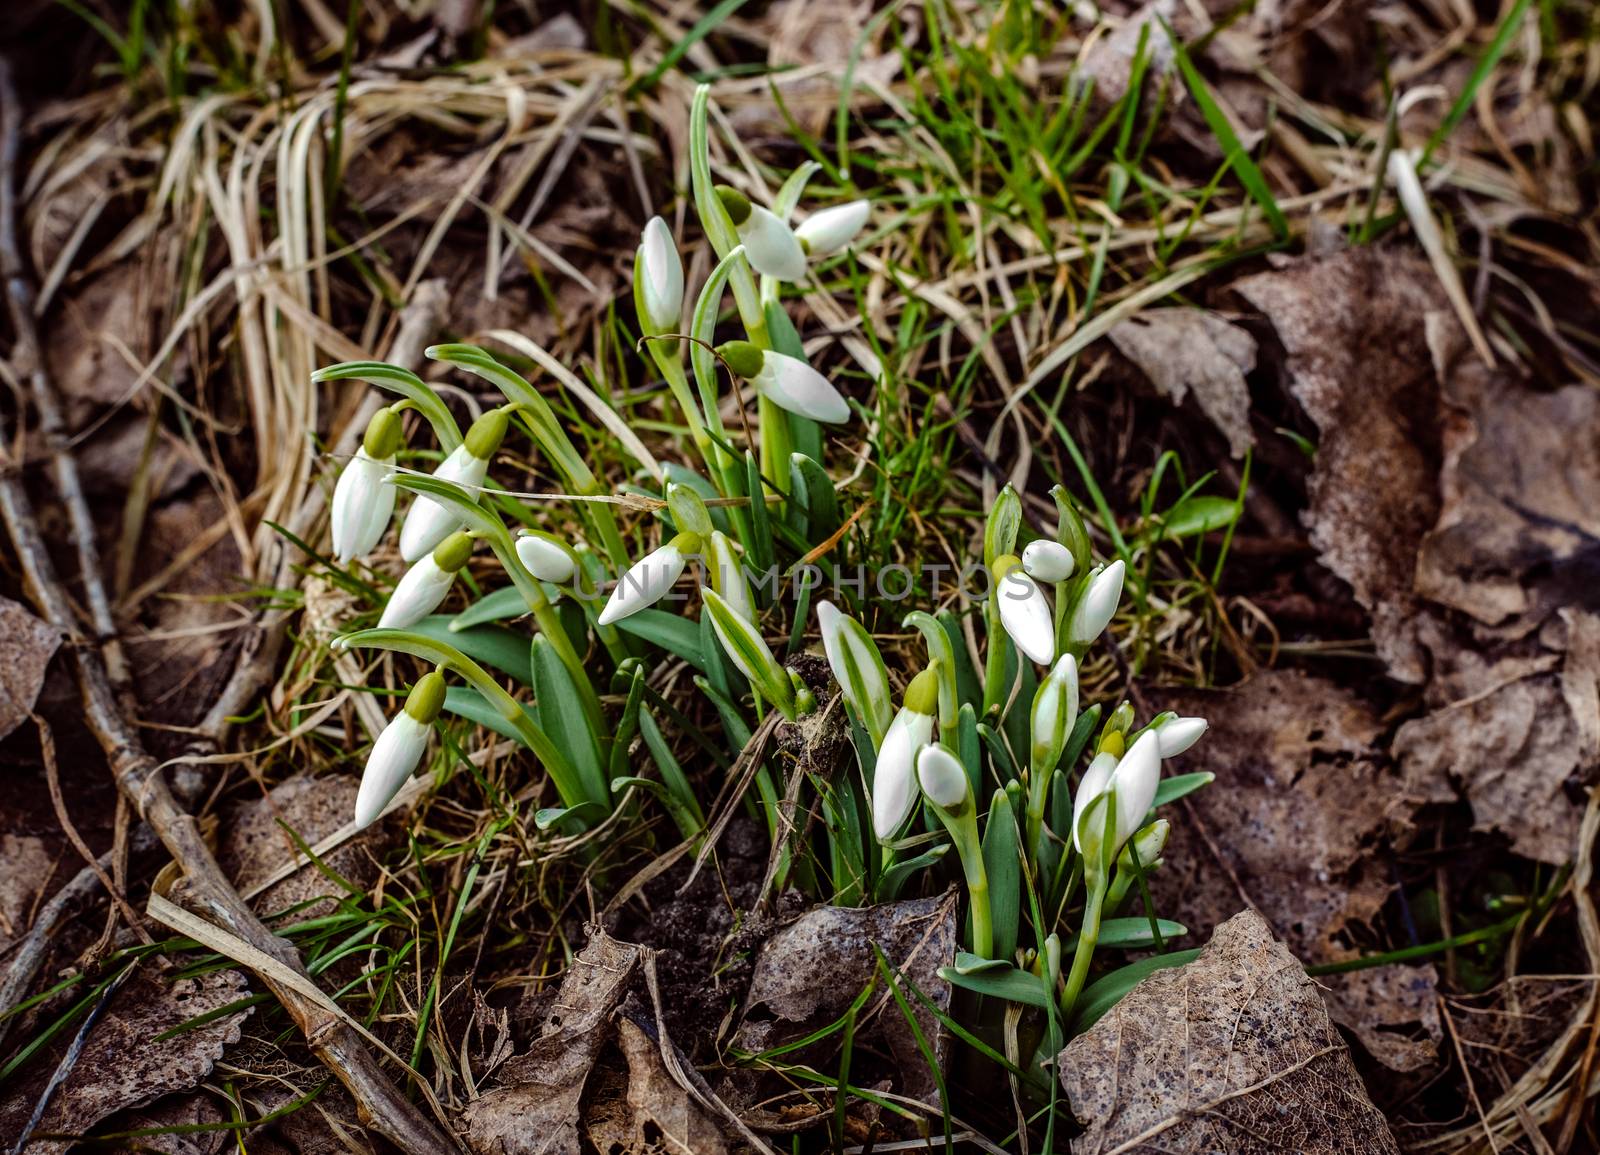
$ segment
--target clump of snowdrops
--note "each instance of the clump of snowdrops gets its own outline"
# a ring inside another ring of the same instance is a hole
[[[756,729],[830,711],[851,737],[855,764],[806,768],[805,787],[823,822],[815,845],[782,847],[784,880],[838,905],[882,902],[949,877],[965,887],[965,948],[944,976],[969,992],[980,1027],[995,1028],[1008,1001],[1035,1009],[1041,1051],[1101,1011],[1143,971],[1123,969],[1087,986],[1097,949],[1161,946],[1184,929],[1153,916],[1145,876],[1159,866],[1168,828],[1155,811],[1208,781],[1208,775],[1162,775],[1162,765],[1203,736],[1204,720],[1161,715],[1139,726],[1131,706],[1081,702],[1079,664],[1116,615],[1125,562],[1096,563],[1085,523],[1059,486],[1057,531],[1025,541],[1020,496],[1006,487],[988,513],[981,553],[987,587],[972,648],[955,613],[912,610],[901,623],[923,637],[921,668],[891,671],[863,622],[792,578],[844,526],[836,484],[825,467],[825,430],[861,416],[844,394],[810,365],[782,303],[784,287],[805,280],[813,261],[849,248],[869,222],[870,204],[857,200],[791,222],[816,165],[798,169],[768,201],[713,182],[707,139],[707,93],[698,92],[691,113],[691,182],[699,222],[718,259],[686,317],[684,270],[669,226],[658,216],[643,230],[633,281],[641,344],[680,412],[696,460],[664,467],[653,480],[658,536],[653,548],[629,547],[606,488],[540,391],[481,347],[436,345],[427,356],[485,379],[505,398],[463,432],[436,392],[410,371],[371,361],[323,368],[317,380],[361,379],[398,396],[373,416],[360,449],[343,467],[331,503],[332,554],[341,565],[366,558],[387,534],[401,490],[411,495],[397,542],[406,567],[374,628],[341,636],[339,646],[400,651],[432,664],[371,748],[355,808],[358,825],[376,821],[423,762],[436,718],[450,711],[519,742],[532,753],[560,801],[536,814],[538,826],[580,832],[607,818],[630,788],[655,798],[688,840],[704,835],[705,810],[663,732],[671,722],[648,679],[663,655],[687,662],[720,719],[729,762],[750,746]],[[542,512],[495,486],[490,473],[504,440],[523,437],[572,494],[581,532],[560,537],[537,529]],[[838,690],[837,703],[780,659],[768,636],[793,637],[812,618]],[[491,551],[509,581],[451,618],[436,613],[477,550]],[[407,411],[430,427],[443,459],[430,474],[400,468]],[[761,765],[749,804],[777,838],[781,767]],[[756,424],[729,430],[723,419],[728,389],[756,399]],[[525,662],[496,623],[516,617],[532,621]],[[730,293],[742,334],[718,343],[715,335]],[[531,703],[505,689],[506,676],[531,688]],[[669,603],[690,574],[694,597]]]

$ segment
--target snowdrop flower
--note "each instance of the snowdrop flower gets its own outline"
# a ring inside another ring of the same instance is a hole
[[[1092,816],[1088,822],[1083,821],[1086,812],[1098,798],[1115,790],[1116,815],[1113,854],[1139,829],[1154,800],[1160,777],[1159,739],[1148,731],[1120,758],[1109,750],[1101,750],[1084,774],[1074,801],[1073,824],[1074,843],[1089,865],[1097,863],[1103,850],[1104,816]]]
[[[850,418],[850,408],[842,395],[826,378],[801,359],[761,348],[747,341],[729,341],[715,350],[734,374],[751,382],[757,393],[785,410],[823,423],[842,423]]]
[[[665,596],[682,575],[688,559],[700,550],[700,536],[691,532],[683,532],[635,563],[619,580],[598,618],[599,626],[611,625],[655,603]]]
[[[533,576],[540,581],[558,585],[564,584],[571,580],[576,571],[576,563],[570,550],[560,543],[551,535],[536,531],[522,530],[516,540],[515,546],[518,558]]]
[[[858,235],[867,222],[870,208],[869,202],[863,199],[828,208],[812,214],[796,228],[795,235],[806,254],[810,256],[826,255],[845,247]]]
[[[679,326],[684,290],[683,268],[670,229],[660,216],[654,216],[645,226],[636,261],[636,276],[639,280],[642,318],[655,333],[674,331]]]
[[[867,631],[859,622],[838,610],[830,601],[824,600],[818,603],[817,617],[825,652],[834,677],[848,705],[867,730],[876,748],[881,744],[891,723],[892,705],[891,691],[885,666],[878,648]]]
[[[1173,715],[1152,725],[1152,730],[1158,736],[1160,754],[1163,759],[1174,757],[1187,751],[1205,734],[1208,728],[1208,720],[1198,717],[1185,717]]]
[[[891,840],[912,811],[917,800],[916,760],[919,753],[932,739],[938,691],[936,670],[929,668],[918,674],[907,687],[901,709],[890,724],[879,750],[872,788],[873,831],[880,842]]]
[[[510,407],[504,406],[485,413],[473,423],[462,445],[450,453],[432,474],[434,478],[456,484],[470,490],[483,485],[489,462],[501,444],[508,427]],[[430,497],[419,494],[408,513],[401,531],[400,548],[402,559],[413,563],[430,552],[452,533],[462,528],[463,523],[454,511]]]
[[[332,546],[335,559],[342,565],[371,552],[382,538],[393,512],[397,491],[384,481],[392,470],[402,439],[400,415],[393,407],[385,407],[372,416],[361,447],[342,472],[335,487],[330,510]]]
[[[1079,677],[1075,658],[1070,654],[1063,654],[1040,684],[1034,698],[1030,721],[1031,732],[1030,769],[1033,774],[1045,778],[1056,769],[1079,714]]]
[[[473,540],[466,532],[458,531],[449,536],[431,553],[426,555],[404,574],[389,599],[378,623],[379,628],[406,629],[420,621],[440,605],[448,593],[460,569],[467,563],[473,548]]]
[[[1023,569],[1029,576],[1042,583],[1054,583],[1066,580],[1074,571],[1074,561],[1071,551],[1059,542],[1047,539],[1039,539],[1025,547],[1021,556]]]
[[[1068,639],[1073,644],[1086,646],[1100,636],[1109,623],[1119,604],[1125,577],[1125,564],[1120,559],[1096,571],[1089,580],[1074,608],[1068,631]]]
[[[445,696],[445,684],[440,672],[431,671],[419,679],[412,687],[403,709],[385,728],[374,743],[364,770],[355,805],[355,821],[358,828],[364,828],[374,822],[415,771],[426,749],[433,722],[441,711]]]
[[[789,225],[765,208],[753,204],[739,191],[727,185],[718,185],[716,191],[743,246],[751,267],[760,274],[791,282],[800,279],[806,271],[806,256],[797,237]]]
[[[1028,574],[1016,556],[1007,554],[997,559],[994,565],[995,589],[992,595],[997,598],[1001,623],[1017,648],[1031,660],[1040,664],[1049,664],[1055,658],[1055,625],[1049,599],[1037,581]]]

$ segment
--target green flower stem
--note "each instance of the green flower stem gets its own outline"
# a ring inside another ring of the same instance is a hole
[[[592,801],[574,769],[548,736],[528,716],[522,706],[476,663],[449,645],[408,631],[388,629],[370,629],[336,638],[336,643],[347,648],[376,648],[409,654],[454,673],[484,697],[517,732],[520,739],[542,762],[564,803],[573,807]]]
[[[1043,861],[1043,817],[1048,798],[1050,772],[1040,772],[1040,767],[1029,767],[1028,796],[1026,815],[1026,849],[1031,861],[1036,864]]]
[[[966,871],[972,923],[973,953],[988,959],[993,956],[993,927],[989,889],[980,854],[976,859],[976,878],[970,869]]]
[[[678,350],[667,341],[651,340],[649,344],[651,355],[674,397],[687,424],[693,441],[710,478],[724,497],[729,496],[723,477],[718,450],[709,437],[700,409],[689,384]]]
[[[985,603],[985,625],[988,644],[985,664],[983,709],[982,713],[986,716],[1004,704],[1008,687],[1005,680],[1006,658],[1009,641],[999,617],[998,602],[998,589],[992,591]]]
[[[1062,1023],[1070,1023],[1075,1006],[1084,986],[1092,959],[1097,946],[1106,888],[1104,875],[1091,878],[1078,940],[1074,951],[1073,962],[1060,1003]]]

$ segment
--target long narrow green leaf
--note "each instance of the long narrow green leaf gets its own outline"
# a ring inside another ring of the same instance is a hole
[[[430,425],[447,454],[463,444],[463,438],[455,419],[441,398],[417,375],[399,366],[377,361],[353,361],[340,363],[319,369],[312,374],[312,381],[323,382],[351,379],[363,381],[402,396],[413,402]]]
[[[1174,56],[1178,69],[1209,127],[1224,151],[1226,164],[1233,168],[1249,195],[1261,208],[1268,220],[1276,237],[1281,241],[1290,236],[1287,220],[1272,194],[1265,177],[1236,134],[1228,118],[1216,101],[1182,43],[1169,25],[1163,20],[1162,24],[1174,49]]]
[[[590,801],[609,809],[610,799],[606,769],[602,759],[598,737],[589,726],[585,712],[569,672],[554,650],[548,639],[541,635],[533,639],[531,650],[535,693],[541,726],[559,748],[566,751]]]

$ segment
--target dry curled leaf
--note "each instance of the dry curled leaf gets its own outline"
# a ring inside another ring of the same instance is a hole
[[[1596,702],[1600,692],[1600,616],[1569,609],[1540,633],[1538,654],[1516,653],[1494,662],[1456,662],[1441,684],[1450,687],[1455,697],[1423,717],[1406,722],[1396,733],[1392,747],[1404,773],[1408,792],[1425,801],[1450,802],[1459,790],[1471,804],[1478,829],[1504,831],[1517,854],[1551,864],[1566,863],[1574,852],[1585,788],[1600,761],[1600,736],[1596,732]]]
[[[954,898],[948,895],[858,908],[818,907],[805,914],[767,939],[757,959],[736,1040],[737,1048],[754,1054],[800,1038],[839,1019],[878,972],[875,948],[941,1010],[949,1010],[950,989],[937,970],[954,962],[958,928]],[[910,1026],[880,982],[877,995],[862,1009],[856,1037],[887,1049],[894,1062],[899,1092],[929,1103],[937,1102],[937,1085],[920,1052]],[[919,1028],[942,1066],[949,1041],[938,1019],[912,999]],[[839,1046],[836,1034],[791,1056],[802,1063]]]
[[[1200,309],[1175,307],[1146,310],[1111,328],[1107,338],[1175,405],[1181,405],[1191,389],[1201,410],[1226,437],[1232,456],[1241,458],[1255,442],[1249,424],[1250,394],[1245,375],[1256,367],[1257,343],[1247,332],[1215,313]]]
[[[618,1042],[626,1063],[626,1075],[608,1071],[604,1089],[585,1110],[585,1131],[594,1148],[609,1155],[723,1155],[731,1149],[719,1123],[668,1072],[657,1043],[646,1030],[625,1016],[618,1020]]]
[[[1329,1155],[1399,1153],[1383,1115],[1373,1105],[1311,979],[1258,915],[1244,911],[1219,927],[1211,941],[1190,964],[1148,976],[1089,1031],[1074,1040],[1058,1055],[1059,1076],[1072,1109],[1086,1130],[1071,1145],[1076,1155],[1198,1155],[1224,1151],[1232,1155]]]
[[[34,616],[28,609],[11,599],[0,597],[0,738],[7,736],[28,718],[42,688],[49,663],[61,641],[61,632]]]
[[[239,1040],[241,1024],[253,1008],[237,1009],[194,1027],[184,1026],[200,1016],[216,1012],[250,995],[246,979],[240,972],[228,969],[174,982],[150,968],[144,968],[116,994],[87,1039],[82,1052],[65,1083],[55,1091],[34,1133],[41,1135],[82,1135],[111,1114],[151,1103],[175,1091],[191,1089],[207,1076],[227,1046]],[[0,1105],[0,1134],[20,1136],[61,1053],[59,1048],[33,1067],[33,1077],[15,1087]],[[28,1155],[59,1155],[72,1147],[72,1140],[40,1139],[28,1144]]]
[[[611,1015],[623,998],[641,958],[640,947],[616,941],[596,928],[564,979],[537,1038],[527,1051],[506,1061],[500,1069],[497,1086],[470,1104],[463,1114],[464,1138],[469,1148],[479,1155],[576,1155],[581,1149],[580,1128],[581,1100],[597,1058],[614,1033]]]

